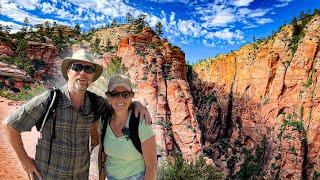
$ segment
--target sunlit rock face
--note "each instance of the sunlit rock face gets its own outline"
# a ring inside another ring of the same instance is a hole
[[[311,179],[319,176],[320,168],[320,107],[319,103],[320,91],[319,75],[320,61],[320,16],[316,15],[306,24],[305,33],[300,39],[295,50],[292,44],[293,35],[293,26],[287,26],[268,40],[244,46],[237,51],[225,55],[221,55],[206,61],[198,63],[188,73],[188,78],[200,128],[202,132],[204,152],[212,158],[217,166],[221,167],[230,177],[241,177],[248,174],[269,179],[276,177],[283,179]],[[250,174],[250,169],[256,173]]]
[[[164,157],[172,153],[177,150],[182,152],[183,157],[187,159],[192,159],[201,152],[200,135],[198,124],[195,118],[195,113],[189,86],[186,80],[186,73],[184,53],[177,47],[172,46],[165,40],[160,40],[150,28],[145,28],[140,35],[131,35],[121,40],[118,45],[117,56],[122,58],[122,61],[128,69],[128,74],[132,80],[136,85],[136,91],[135,98],[143,103],[147,103],[147,107],[151,114],[159,151]]]

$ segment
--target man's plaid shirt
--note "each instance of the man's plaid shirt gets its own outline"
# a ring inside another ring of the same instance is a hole
[[[86,93],[84,104],[79,112],[73,106],[70,100],[67,86],[64,86],[61,90],[61,95],[58,102],[56,110],[57,114],[56,118],[55,135],[52,145],[50,165],[48,165],[51,131],[53,124],[52,117],[48,117],[42,132],[42,138],[37,141],[35,161],[36,165],[44,179],[88,179],[90,157],[89,144],[90,132],[91,124],[95,121],[94,116],[91,110],[92,109],[90,99]],[[49,100],[50,92],[46,92],[41,95],[36,97],[18,109],[17,111],[7,118],[7,121],[15,128],[21,132],[26,131],[30,131],[31,129],[47,110],[47,104]],[[106,107],[105,100],[101,97],[99,97],[98,106],[92,108],[101,108]]]

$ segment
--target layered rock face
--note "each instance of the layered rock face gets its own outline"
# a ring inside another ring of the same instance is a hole
[[[28,58],[32,61],[38,60],[43,62],[45,66],[40,69],[35,68],[37,69],[33,75],[33,79],[40,81],[42,80],[44,76],[49,77],[56,77],[58,72],[56,65],[56,59],[58,56],[59,51],[58,48],[51,44],[40,43],[36,42],[29,41],[27,44],[27,54]],[[15,66],[9,64],[3,63],[0,65],[1,72],[0,70],[0,76],[1,82],[3,82],[5,86],[14,87],[20,89],[26,84],[30,84],[35,81],[24,71]],[[0,43],[0,56],[12,57],[15,54],[9,44]],[[8,80],[9,77],[10,83]]]
[[[56,57],[57,57],[59,52],[58,48],[53,45],[54,44],[50,44],[35,42],[29,41],[28,44],[28,55],[29,59],[33,60],[36,59],[44,61],[47,65],[48,64],[52,65],[55,61],[54,61]]]
[[[3,85],[8,86],[10,86],[18,88],[22,88],[24,83],[25,83],[29,84],[33,82],[33,79],[24,71],[20,69],[16,66],[7,64],[2,62],[0,62],[0,81],[3,82]],[[8,78],[9,77],[11,78]]]
[[[305,34],[300,40],[296,50],[292,47],[293,27],[288,25],[273,37],[263,42],[247,45],[235,52],[226,55],[222,55],[207,61],[195,65],[188,75],[190,85],[198,120],[202,134],[202,143],[205,153],[211,157],[216,165],[222,168],[229,178],[240,178],[253,176],[268,179],[311,179],[320,177],[320,106],[319,102],[320,92],[320,84],[318,78],[320,74],[320,16],[316,15],[309,21],[304,30]]]
[[[164,157],[177,151],[181,151],[184,158],[189,159],[193,159],[197,154],[201,153],[200,134],[198,124],[195,118],[195,113],[190,92],[189,86],[186,80],[185,60],[184,53],[177,47],[173,47],[165,40],[161,41],[150,28],[145,28],[140,35],[131,35],[121,40],[118,46],[117,56],[122,58],[122,61],[128,69],[128,74],[136,86],[137,91],[135,95],[135,99],[147,104],[147,108],[151,114],[159,151]]]

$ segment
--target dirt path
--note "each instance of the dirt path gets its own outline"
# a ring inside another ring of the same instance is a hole
[[[28,180],[27,175],[24,171],[14,151],[11,147],[4,133],[2,126],[0,126],[0,180]],[[25,148],[27,152],[30,157],[34,157],[35,153],[35,146],[37,142],[37,133],[34,127],[31,132],[22,133],[22,138]],[[13,111],[19,106],[15,105],[8,106],[9,101],[1,96],[0,99],[0,125],[4,119]],[[96,166],[97,156],[97,148],[95,148],[91,157],[90,178],[92,180],[97,179],[97,170]]]

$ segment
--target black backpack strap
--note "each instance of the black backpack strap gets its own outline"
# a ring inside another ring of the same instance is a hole
[[[134,113],[133,113],[134,111],[132,110],[132,113],[130,118],[129,127],[130,132],[129,135],[130,138],[133,143],[133,144],[137,150],[138,151],[142,154],[141,141],[140,141],[138,129],[140,121],[139,122],[140,113],[138,117],[135,117]]]
[[[46,109],[47,109],[46,113],[44,113],[40,119],[36,124],[36,128],[39,133],[41,134],[48,117],[52,116],[52,112],[55,111],[61,93],[60,90],[54,87],[51,89],[50,90],[50,94],[49,99],[47,103]]]
[[[56,110],[59,99],[61,95],[61,91],[58,89],[54,87],[51,90],[50,88],[50,93],[46,108],[47,109],[46,113],[44,113],[40,119],[36,124],[36,127],[39,133],[39,137],[41,140],[42,136],[42,132],[48,117],[52,117],[53,125],[52,125],[50,141],[50,148],[49,153],[48,164],[50,164],[51,156],[51,152],[53,140],[55,138],[55,134],[56,116]]]
[[[88,91],[87,90],[88,95],[91,105],[91,110],[93,113],[96,121],[99,117],[99,115],[100,117],[102,113],[103,114],[103,112],[102,112],[104,107],[99,107],[102,105],[98,105],[99,100],[99,96],[92,92]]]
[[[51,158],[51,154],[53,139],[57,137],[55,137],[56,135],[55,129],[56,123],[56,118],[57,120],[56,115],[57,117],[56,109],[59,99],[61,95],[61,91],[58,89],[54,89],[55,93],[56,91],[56,96],[53,100],[53,104],[48,111],[49,111],[49,115],[52,116],[53,123],[51,131],[50,144],[49,156],[48,160],[48,164],[50,164]]]
[[[109,123],[111,118],[111,114],[110,114],[106,112],[101,116],[101,138],[100,136],[102,147],[103,145],[103,144],[107,128],[108,124]]]

